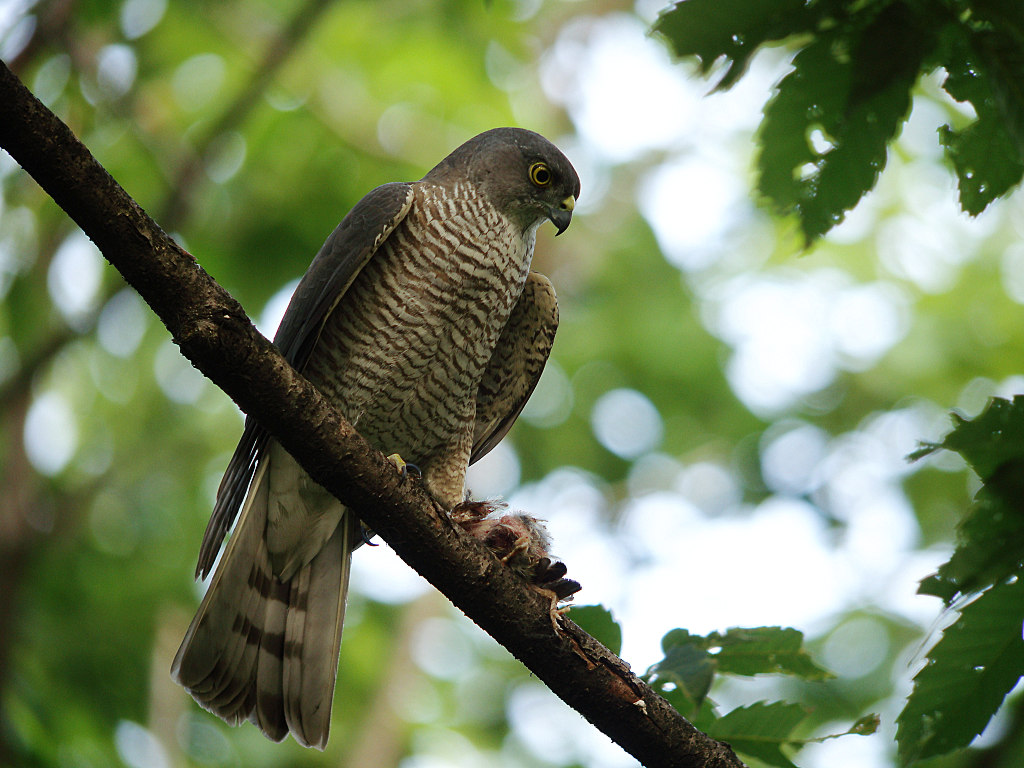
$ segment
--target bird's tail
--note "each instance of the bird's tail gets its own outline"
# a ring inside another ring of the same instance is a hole
[[[234,726],[249,718],[271,739],[280,742],[290,731],[298,743],[323,749],[327,743],[352,549],[358,541],[358,521],[347,513],[320,552],[286,582],[274,576],[264,535],[267,513],[266,461],[256,473],[236,526],[202,602],[178,650],[171,669],[172,676],[202,706]]]

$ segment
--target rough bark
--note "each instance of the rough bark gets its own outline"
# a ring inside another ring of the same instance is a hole
[[[629,666],[563,616],[554,630],[548,600],[455,526],[414,480],[403,480],[384,456],[369,446],[311,384],[298,374],[254,327],[240,305],[147,215],[98,163],[69,129],[30,93],[6,67],[0,64],[0,143],[94,241],[101,251],[160,317],[185,356],[239,405],[263,424],[318,482],[355,510],[406,561],[536,674],[550,689],[646,766],[736,768],[742,765],[729,747],[702,734],[629,670]]]

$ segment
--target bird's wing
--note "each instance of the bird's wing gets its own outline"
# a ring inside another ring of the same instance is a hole
[[[537,384],[550,353],[558,323],[557,302],[553,286],[545,275],[530,271],[521,296],[514,307],[482,378],[478,390],[473,449],[470,460],[470,465],[483,457],[504,437],[522,410]]]
[[[389,183],[372,190],[355,205],[326,241],[296,288],[273,342],[292,366],[302,371],[319,337],[326,319],[338,304],[359,272],[408,213],[413,200],[413,185],[406,183]],[[244,430],[219,487],[216,502],[202,542],[196,574],[203,579],[210,572],[223,539],[235,520],[270,435],[251,417],[247,417]]]

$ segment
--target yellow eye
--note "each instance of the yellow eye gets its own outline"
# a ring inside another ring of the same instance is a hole
[[[539,187],[544,187],[550,184],[552,180],[552,174],[548,166],[543,162],[536,162],[529,167],[529,177],[532,183]]]

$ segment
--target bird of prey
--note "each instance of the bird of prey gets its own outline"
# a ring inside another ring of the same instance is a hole
[[[568,227],[581,184],[568,158],[542,136],[523,129],[498,127],[463,143],[418,182],[384,184],[361,199],[325,242],[292,297],[274,341],[288,361],[322,391],[373,446],[418,466],[427,491],[449,511],[465,499],[466,468],[493,448],[509,430],[535,386],[549,354],[557,324],[557,305],[551,282],[530,268],[537,228],[549,219],[560,233]],[[197,578],[209,575],[227,531],[238,517],[205,596],[173,661],[172,676],[205,708],[234,725],[248,718],[275,742],[291,734],[301,744],[323,749],[327,741],[352,550],[363,541],[359,519],[312,479],[256,421],[249,417],[222,481],[200,551]]]

